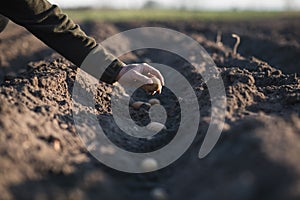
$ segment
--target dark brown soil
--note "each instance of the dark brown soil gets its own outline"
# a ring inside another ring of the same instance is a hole
[[[77,71],[72,64],[53,52],[23,29],[11,24],[0,36],[1,65],[0,70],[0,152],[0,199],[145,199],[197,200],[202,199],[212,200],[227,199],[233,200],[258,199],[300,199],[300,193],[300,78],[300,26],[299,19],[279,19],[273,20],[242,22],[134,22],[120,23],[86,22],[81,25],[86,32],[96,38],[99,42],[116,33],[132,28],[147,26],[167,27],[187,34],[199,42],[215,60],[224,81],[227,97],[227,108],[225,128],[219,141],[209,156],[201,160],[197,156],[209,123],[210,109],[209,93],[199,74],[192,71],[190,66],[184,61],[165,52],[144,50],[130,53],[122,57],[127,62],[139,62],[150,61],[170,65],[188,77],[199,99],[201,118],[198,134],[193,144],[183,156],[170,166],[156,172],[144,174],[129,174],[110,169],[99,162],[89,154],[76,133],[71,110],[72,96],[72,88]],[[95,106],[101,125],[107,128],[109,138],[118,145],[135,152],[146,152],[159,148],[172,139],[174,131],[159,135],[151,141],[129,139],[115,128],[109,132],[113,126],[110,103],[112,86],[103,83],[99,83]],[[167,125],[169,131],[177,128],[177,99],[166,89],[162,95],[155,96],[173,112],[169,115],[174,118]],[[138,111],[131,109],[132,116],[139,124],[147,121],[147,108]],[[242,37],[238,51],[240,55],[232,56],[234,41],[231,37],[232,32]],[[139,89],[133,98],[143,100],[150,98]],[[215,44],[217,31],[222,32],[223,46]]]

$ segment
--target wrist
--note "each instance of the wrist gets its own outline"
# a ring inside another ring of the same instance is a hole
[[[123,68],[126,65],[123,62],[117,59],[116,59],[109,65],[103,74],[100,80],[111,84],[117,81],[119,77],[120,72]]]

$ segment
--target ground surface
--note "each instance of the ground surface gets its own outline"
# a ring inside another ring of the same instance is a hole
[[[212,56],[222,74],[226,90],[227,100],[226,126],[219,141],[213,151],[205,159],[199,160],[197,155],[209,122],[209,94],[199,74],[190,70],[189,66],[178,58],[172,57],[165,52],[149,53],[145,51],[135,52],[124,56],[124,60],[128,62],[154,61],[160,63],[169,64],[191,79],[191,83],[199,99],[201,116],[198,134],[191,148],[177,161],[170,166],[157,172],[145,174],[127,174],[113,170],[101,164],[89,154],[76,133],[71,112],[71,94],[75,76],[77,71],[73,65],[55,54],[22,28],[12,24],[0,35],[0,52],[1,57],[0,78],[2,82],[0,88],[0,199],[171,199],[206,200],[231,199],[300,199],[300,160],[299,156],[300,148],[300,26],[299,19],[267,19],[258,21],[220,22],[199,22],[195,21],[181,22],[85,22],[80,25],[90,35],[94,36],[99,42],[116,33],[132,28],[144,26],[153,26],[166,27],[183,32],[197,40]],[[114,142],[133,151],[148,151],[159,146],[170,139],[168,133],[153,141],[153,145],[148,145],[143,141],[133,141],[113,131],[106,133]],[[109,120],[110,108],[110,98],[111,86],[100,83],[96,102],[97,114]],[[231,33],[237,33],[242,39],[238,50],[240,56],[233,57],[231,53],[234,41],[231,37]],[[167,92],[161,96],[157,96],[163,104],[167,104],[171,94]],[[221,32],[223,45],[216,45],[217,32]],[[104,127],[110,128],[111,123],[102,123]],[[138,111],[132,111],[136,119],[139,115]],[[145,94],[141,94],[144,99],[148,98]],[[172,126],[177,126],[174,119]]]

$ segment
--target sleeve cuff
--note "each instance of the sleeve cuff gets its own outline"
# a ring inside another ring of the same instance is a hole
[[[115,59],[107,68],[104,72],[101,78],[100,79],[100,80],[105,82],[111,84],[115,82],[116,82],[116,78],[124,65],[126,64],[124,63],[118,59]]]
[[[99,80],[100,76],[100,80],[105,82],[111,84],[115,82],[118,75],[122,68],[125,64],[114,56],[106,51],[101,45],[97,45],[96,47],[91,50],[91,51],[86,57],[79,68],[82,70],[93,76]]]

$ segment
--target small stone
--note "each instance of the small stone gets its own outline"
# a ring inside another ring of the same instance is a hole
[[[55,138],[54,137],[53,142],[52,140],[54,150],[59,151],[61,150],[61,143],[59,139]]]
[[[60,124],[60,125],[62,129],[67,129],[68,128],[68,124],[64,123]]]
[[[254,83],[255,85],[255,80],[253,76],[249,75],[251,76],[248,76],[249,80],[249,83],[253,85]]]
[[[38,79],[35,75],[32,79],[32,85],[36,88],[38,88]]]

